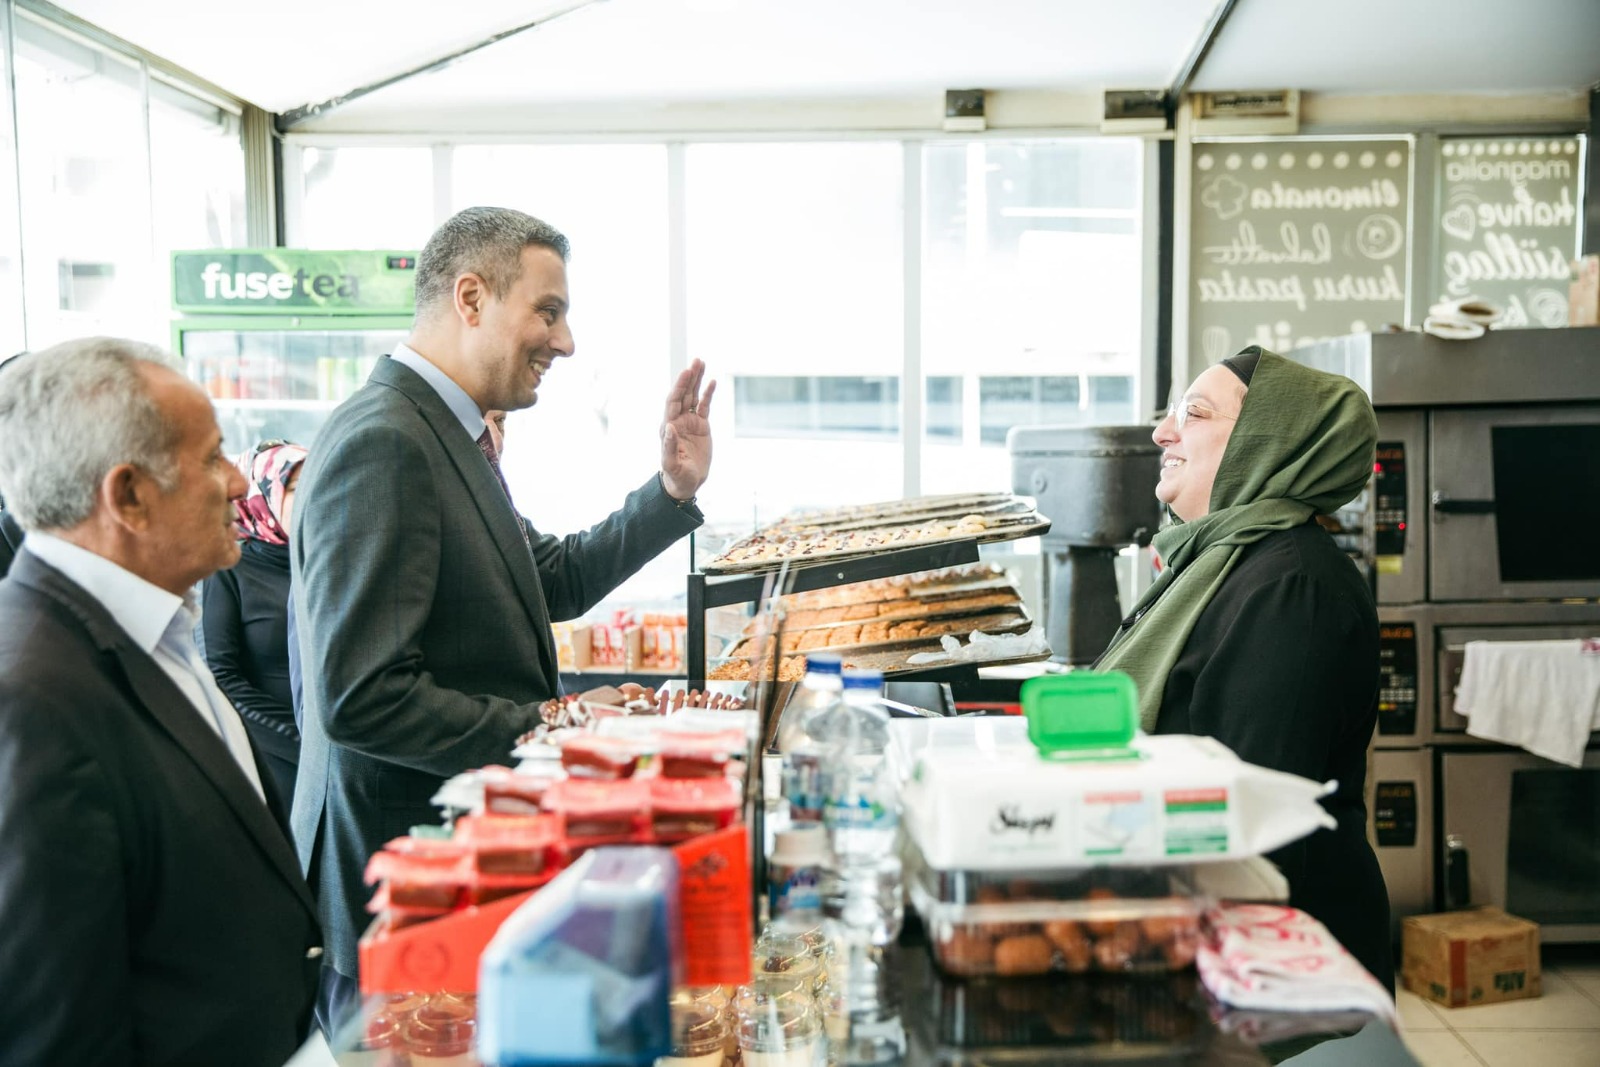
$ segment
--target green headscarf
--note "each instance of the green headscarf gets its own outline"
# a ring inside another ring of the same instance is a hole
[[[1371,404],[1361,388],[1347,377],[1316,371],[1254,346],[1240,354],[1260,354],[1243,405],[1219,466],[1206,515],[1194,521],[1175,523],[1153,537],[1165,569],[1133,610],[1134,623],[1115,638],[1095,669],[1125,671],[1138,687],[1141,726],[1148,732],[1154,730],[1168,676],[1199,618],[1226,579],[1243,546],[1304,523],[1315,514],[1328,513],[1355,498],[1371,476],[1378,427]]]

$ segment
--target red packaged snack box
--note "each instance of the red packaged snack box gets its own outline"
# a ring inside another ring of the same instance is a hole
[[[685,779],[719,778],[726,775],[729,762],[729,753],[726,745],[711,737],[663,735],[657,756],[660,776],[664,778]]]
[[[555,778],[549,776],[524,774],[505,768],[490,768],[485,770],[483,782],[484,794],[484,811],[489,814],[532,816],[542,812],[541,801],[545,791]]]
[[[466,847],[479,874],[498,875],[539,875],[562,866],[565,854],[561,842],[562,826],[557,816],[542,813],[533,815],[498,815],[464,816],[456,820],[454,841]]]
[[[540,874],[475,874],[466,891],[467,902],[473,905],[483,905],[541,887],[553,879],[565,865],[561,864],[548,867]]]
[[[738,821],[741,794],[737,783],[727,777],[694,779],[666,778],[649,779],[652,832],[656,841],[664,844],[673,843],[728,827]]]
[[[443,913],[454,909],[461,901],[463,891],[470,878],[470,861],[467,853],[459,847],[455,849],[433,849],[404,852],[379,851],[370,860],[365,873],[367,883],[383,882],[380,891],[369,904],[369,910],[378,911],[385,908],[420,913]]]
[[[580,778],[614,780],[632,777],[640,754],[635,746],[618,739],[585,734],[570,739],[561,746],[562,767],[572,776]]]
[[[615,781],[569,778],[555,783],[546,791],[543,802],[546,810],[562,816],[567,840],[571,846],[588,848],[604,844],[644,843],[648,840],[650,791],[644,779],[626,779]]]

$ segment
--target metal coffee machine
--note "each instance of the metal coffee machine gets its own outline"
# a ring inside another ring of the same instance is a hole
[[[1011,428],[1006,441],[1011,458],[1013,491],[1036,498],[1038,511],[1052,521],[1050,531],[1041,539],[1046,636],[1057,662],[1078,666],[1088,665],[1105,649],[1122,619],[1114,561],[1120,549],[1128,545],[1146,546],[1158,528],[1161,510],[1154,491],[1159,472],[1160,448],[1152,442],[1150,426],[1085,427],[1039,426]]]

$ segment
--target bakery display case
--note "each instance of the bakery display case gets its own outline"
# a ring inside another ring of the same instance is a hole
[[[843,654],[847,666],[875,669],[896,680],[971,678],[977,666],[1044,660],[1049,655],[1014,582],[999,568],[979,562],[979,544],[1041,535],[1051,526],[1027,498],[995,493],[934,496],[794,514],[735,542],[688,576],[686,669],[691,687],[711,680],[743,680],[770,675],[775,658],[779,680],[792,681],[801,677],[805,652],[826,648]],[[777,596],[783,614],[781,651],[773,649],[752,618],[745,618],[719,651],[715,665],[709,661],[708,612],[720,607],[757,604]],[[971,644],[974,632],[987,635],[982,647]]]

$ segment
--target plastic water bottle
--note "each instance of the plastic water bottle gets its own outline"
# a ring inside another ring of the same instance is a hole
[[[783,793],[789,805],[790,820],[795,823],[820,823],[822,819],[824,753],[828,742],[810,733],[813,717],[838,703],[841,691],[841,662],[838,654],[816,653],[807,656],[807,669],[799,688],[782,714],[776,743],[782,760]]]
[[[840,702],[813,715],[810,732],[824,746],[826,764],[823,815],[832,863],[823,912],[870,945],[886,945],[898,935],[903,917],[900,863],[895,853],[899,821],[898,795],[884,755],[888,744],[888,716],[882,705],[882,676],[879,671],[845,671]]]

